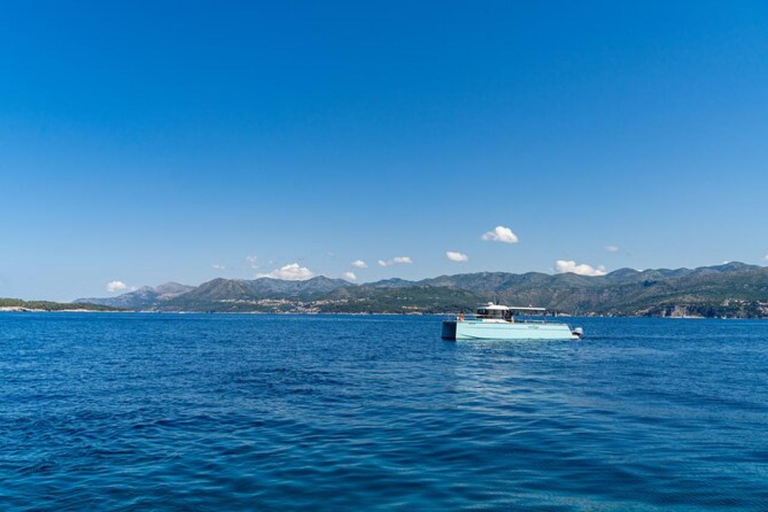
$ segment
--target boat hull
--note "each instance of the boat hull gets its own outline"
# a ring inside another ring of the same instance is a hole
[[[464,340],[575,340],[579,338],[567,324],[551,323],[498,323],[471,321],[455,321],[447,320],[443,322],[442,337],[446,339],[459,341]]]

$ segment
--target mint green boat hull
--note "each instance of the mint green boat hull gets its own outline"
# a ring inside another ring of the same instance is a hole
[[[442,337],[446,339],[459,341],[464,340],[575,340],[579,338],[568,325],[556,323],[507,323],[496,323],[476,321],[455,321],[447,320],[443,322]]]

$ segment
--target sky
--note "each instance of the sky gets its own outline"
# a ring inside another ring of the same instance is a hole
[[[603,273],[622,268],[692,267],[734,261],[768,265],[768,228],[765,221],[768,174],[768,5],[764,2],[233,2],[137,2],[10,2],[0,5],[0,297],[60,300],[117,294],[170,280],[194,285],[218,277],[249,279],[264,275],[297,279],[318,275],[364,282],[393,277],[413,279],[476,271]]]

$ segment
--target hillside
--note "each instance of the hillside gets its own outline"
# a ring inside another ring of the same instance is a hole
[[[433,313],[473,310],[479,302],[494,301],[516,305],[539,305],[556,312],[575,315],[644,316],[718,316],[758,318],[768,316],[768,268],[740,263],[695,268],[637,270],[622,269],[597,277],[563,274],[485,272],[442,276],[418,281],[391,279],[358,285],[321,276],[304,281],[286,281],[268,278],[250,280],[214,279],[196,287],[170,283],[153,288],[147,287],[112,298],[80,299],[76,303],[86,302],[108,306],[153,311],[366,313]]]
[[[78,299],[73,302],[78,303],[86,303],[102,305],[133,310],[146,310],[151,309],[157,304],[171,299],[182,294],[195,290],[194,286],[185,285],[173,282],[169,282],[153,288],[154,287],[145,286],[134,291],[129,292],[116,297],[102,298],[88,298]]]
[[[62,303],[47,301],[25,301],[20,299],[4,298],[0,298],[0,311],[76,311],[80,310],[91,311],[123,311],[125,310],[105,305],[86,303]]]

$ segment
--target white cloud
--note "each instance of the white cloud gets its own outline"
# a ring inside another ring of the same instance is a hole
[[[768,254],[763,258],[766,260],[768,260]]]
[[[353,281],[357,280],[357,277],[354,272],[349,271],[343,273],[343,278],[348,280]]]
[[[269,273],[265,274],[259,274],[255,277],[259,278],[266,277],[275,279],[290,280],[294,281],[305,280],[314,277],[314,273],[305,267],[301,267],[298,263],[293,263],[284,266]]]
[[[572,273],[585,276],[602,276],[607,273],[605,267],[601,265],[596,268],[586,264],[577,264],[573,261],[558,260],[555,265],[555,268],[558,273]]]
[[[389,260],[378,260],[378,264],[383,267],[387,267],[396,265],[401,264],[409,264],[413,263],[411,258],[406,256],[399,256]]]
[[[216,263],[217,264],[212,264],[212,268],[218,270],[225,270],[226,268],[226,266]]]
[[[357,268],[363,269],[367,268],[367,265],[365,261],[359,259],[352,262],[351,265]]]
[[[617,252],[619,251],[619,247],[615,245],[610,244],[605,246],[605,250],[609,252]]]
[[[127,286],[124,282],[117,280],[107,283],[106,288],[107,291],[113,293],[119,291],[126,290]]]
[[[448,259],[455,262],[465,262],[469,259],[467,255],[460,252],[448,251],[446,253],[447,260]]]
[[[245,258],[251,268],[258,268],[257,262],[258,260],[257,256],[253,255],[249,256]]]
[[[489,231],[485,233],[481,236],[481,240],[487,241],[500,242],[504,243],[513,244],[518,242],[518,237],[512,232],[510,228],[502,226],[497,226],[493,231]]]

